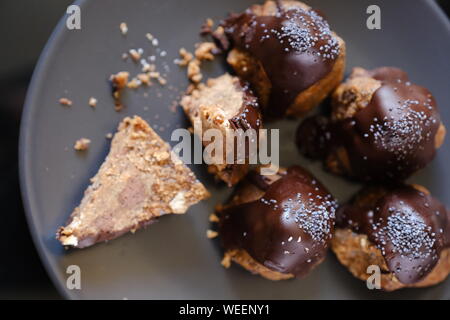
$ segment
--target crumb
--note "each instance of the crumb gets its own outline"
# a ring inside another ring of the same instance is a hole
[[[191,81],[194,83],[198,83],[201,81],[202,77],[201,71],[200,68],[200,61],[196,59],[195,59],[191,61],[190,61],[188,65],[187,71],[187,75],[190,81]]]
[[[154,38],[152,34],[150,33],[146,33],[146,38],[150,41],[152,41]]]
[[[219,220],[218,216],[214,213],[213,213],[209,215],[209,221],[211,222],[218,223],[219,221]]]
[[[145,73],[141,73],[137,75],[137,79],[142,83],[146,85],[151,85],[151,83],[149,75]]]
[[[113,135],[112,133],[108,133],[104,136],[108,139],[112,139]]]
[[[128,31],[128,28],[126,23],[125,22],[121,22],[123,23],[120,23],[119,28],[120,26],[120,30],[122,34],[122,35],[126,35]]]
[[[205,22],[202,25],[200,31],[200,35],[204,36],[208,35],[212,33],[212,29],[214,25],[214,21],[210,18],[207,18]]]
[[[78,151],[84,151],[88,149],[91,143],[91,140],[86,138],[81,138],[75,142],[74,149]]]
[[[112,93],[114,100],[115,106],[115,110],[118,111],[122,110],[123,106],[120,100],[120,94],[121,90],[127,86],[129,76],[129,72],[122,71],[115,74],[114,74],[110,76],[110,80],[112,87]]]
[[[122,57],[123,60],[127,60],[129,56],[128,55],[127,53],[123,53],[121,57]]]
[[[136,89],[140,87],[141,83],[141,81],[136,78],[133,78],[132,80],[127,83],[127,87],[131,89]]]
[[[93,97],[92,96],[89,100],[89,105],[94,108],[96,107],[97,103],[97,99]]]
[[[216,238],[218,236],[218,232],[210,230],[207,230],[207,238],[210,239]]]
[[[229,255],[225,254],[221,262],[221,265],[225,268],[229,268],[231,265],[231,257]]]
[[[213,53],[218,51],[218,49],[216,45],[212,42],[202,42],[197,45],[197,49],[195,51],[195,56],[199,61],[208,60],[214,60],[214,55]]]
[[[125,71],[121,71],[116,74],[114,74],[110,76],[110,80],[113,86],[113,90],[118,91],[126,87],[127,81],[128,83],[129,73]]]
[[[181,58],[181,60],[177,61],[177,64],[180,66],[187,66],[191,61],[193,58],[193,54],[189,52],[184,48],[182,48],[179,50],[179,54]]]
[[[154,64],[150,64],[147,63],[143,64],[142,72],[148,73],[149,72],[154,72],[156,70],[156,66]]]
[[[161,85],[163,86],[167,84],[167,80],[160,76],[160,77],[157,78],[157,79],[160,84]]]
[[[68,106],[72,106],[72,101],[66,98],[61,98],[60,100],[59,98],[59,102],[61,105]]]
[[[130,49],[129,52],[129,54],[133,60],[134,61],[136,62],[140,60],[142,56],[142,54],[140,50],[132,49]]]

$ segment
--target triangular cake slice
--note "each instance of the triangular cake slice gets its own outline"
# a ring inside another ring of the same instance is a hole
[[[79,206],[73,211],[66,227],[61,227],[57,233],[57,239],[65,246],[83,248],[104,241],[114,239],[129,231],[133,232],[143,226],[147,225],[164,214],[183,214],[192,205],[209,196],[208,192],[202,184],[196,178],[193,172],[178,158],[173,154],[170,148],[144,120],[136,116],[132,118],[125,118],[120,124],[111,144],[111,148],[109,154],[97,173],[91,180],[91,184],[87,189]]]

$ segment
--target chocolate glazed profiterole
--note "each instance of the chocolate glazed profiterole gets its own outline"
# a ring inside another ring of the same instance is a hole
[[[248,270],[271,280],[278,280],[305,276],[324,259],[330,242],[334,222],[336,203],[332,196],[325,187],[308,172],[300,167],[294,166],[286,170],[282,169],[274,176],[264,176],[255,171],[250,172],[246,178],[237,188],[232,200],[225,206],[219,209],[219,234],[226,253],[222,264],[228,268],[231,260],[241,265]]]
[[[259,98],[265,114],[270,117],[281,117],[286,114],[299,116],[310,110],[318,104],[342,81],[345,64],[345,42],[331,31],[327,21],[317,12],[310,7],[298,1],[268,1],[263,5],[253,5],[242,14],[233,14],[223,22],[214,35],[223,34],[227,37],[228,41],[221,41],[222,46],[231,47],[227,60],[240,77],[250,82]]]
[[[402,185],[394,187],[369,187],[361,191],[350,204],[342,206],[337,213],[335,233],[332,242],[332,248],[341,263],[347,267],[355,277],[365,281],[371,274],[367,274],[367,267],[371,265],[378,265],[382,271],[381,278],[381,288],[387,291],[391,291],[406,287],[423,287],[436,284],[444,280],[450,271],[450,214],[440,202],[431,196],[427,190],[420,186],[409,186]]]
[[[332,112],[331,119],[319,116],[305,120],[297,130],[297,143],[301,151],[306,155],[313,158],[325,158],[325,166],[332,172],[365,181],[403,180],[424,167],[434,158],[436,149],[442,145],[445,134],[445,128],[442,124],[435,100],[429,91],[425,88],[411,83],[406,73],[399,69],[390,67],[384,67],[369,71],[356,67],[348,80],[337,88],[332,97]]]

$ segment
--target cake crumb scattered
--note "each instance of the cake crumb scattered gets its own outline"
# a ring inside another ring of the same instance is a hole
[[[207,230],[207,238],[210,239],[216,238],[218,236],[218,232],[211,230]]]
[[[86,138],[81,138],[75,142],[74,149],[78,151],[84,151],[88,149],[91,143],[91,140]]]
[[[120,23],[119,28],[120,26],[120,30],[122,34],[122,35],[126,35],[128,32],[128,27],[126,23],[125,22],[121,22],[123,23]]]
[[[209,221],[211,222],[218,223],[219,221],[219,220],[218,216],[214,213],[213,213],[209,215]]]
[[[141,58],[142,56],[143,50],[130,49],[129,52],[130,57],[131,57],[134,62],[138,62]]]
[[[217,46],[212,42],[202,42],[198,44],[197,43],[197,47],[195,51],[195,56],[199,61],[208,60],[214,60],[214,52],[217,52],[218,50]]]
[[[231,259],[230,255],[226,254],[225,254],[221,262],[221,265],[225,268],[229,268],[231,265]]]
[[[112,139],[113,138],[113,134],[112,133],[108,133],[104,136],[108,139]]]
[[[200,62],[198,59],[194,59],[190,61],[187,68],[187,75],[190,81],[191,81],[194,83],[198,83],[201,81],[202,77],[200,66]]]
[[[94,108],[96,107],[97,103],[97,99],[93,97],[92,96],[89,100],[89,105]]]
[[[132,80],[127,83],[127,87],[131,89],[136,89],[140,87],[141,83],[141,81],[136,78],[133,78]]]
[[[179,50],[179,54],[181,58],[181,60],[177,60],[176,63],[180,66],[187,66],[191,61],[193,58],[193,54],[189,52],[184,48],[182,48]]]
[[[59,101],[60,104],[66,106],[72,106],[72,101],[66,98],[60,98]]]
[[[141,73],[137,75],[137,79],[142,83],[148,86],[149,85],[151,85],[151,83],[149,75],[145,73]]]
[[[129,73],[125,71],[121,71],[116,74],[114,74],[110,76],[110,80],[112,87],[112,94],[114,99],[115,105],[115,111],[119,111],[123,109],[123,106],[120,100],[121,94],[120,95],[121,90],[125,88],[127,86],[129,75]]]

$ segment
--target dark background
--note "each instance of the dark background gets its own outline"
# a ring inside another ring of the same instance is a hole
[[[40,261],[30,236],[22,206],[18,177],[18,139],[21,113],[29,80],[40,53],[58,20],[63,16],[67,7],[73,1],[67,0],[1,0],[0,5],[0,27],[2,39],[0,54],[0,126],[2,133],[0,137],[0,209],[2,230],[0,234],[0,299],[57,299],[61,297],[52,284]],[[437,0],[448,14],[450,14],[450,0]]]

